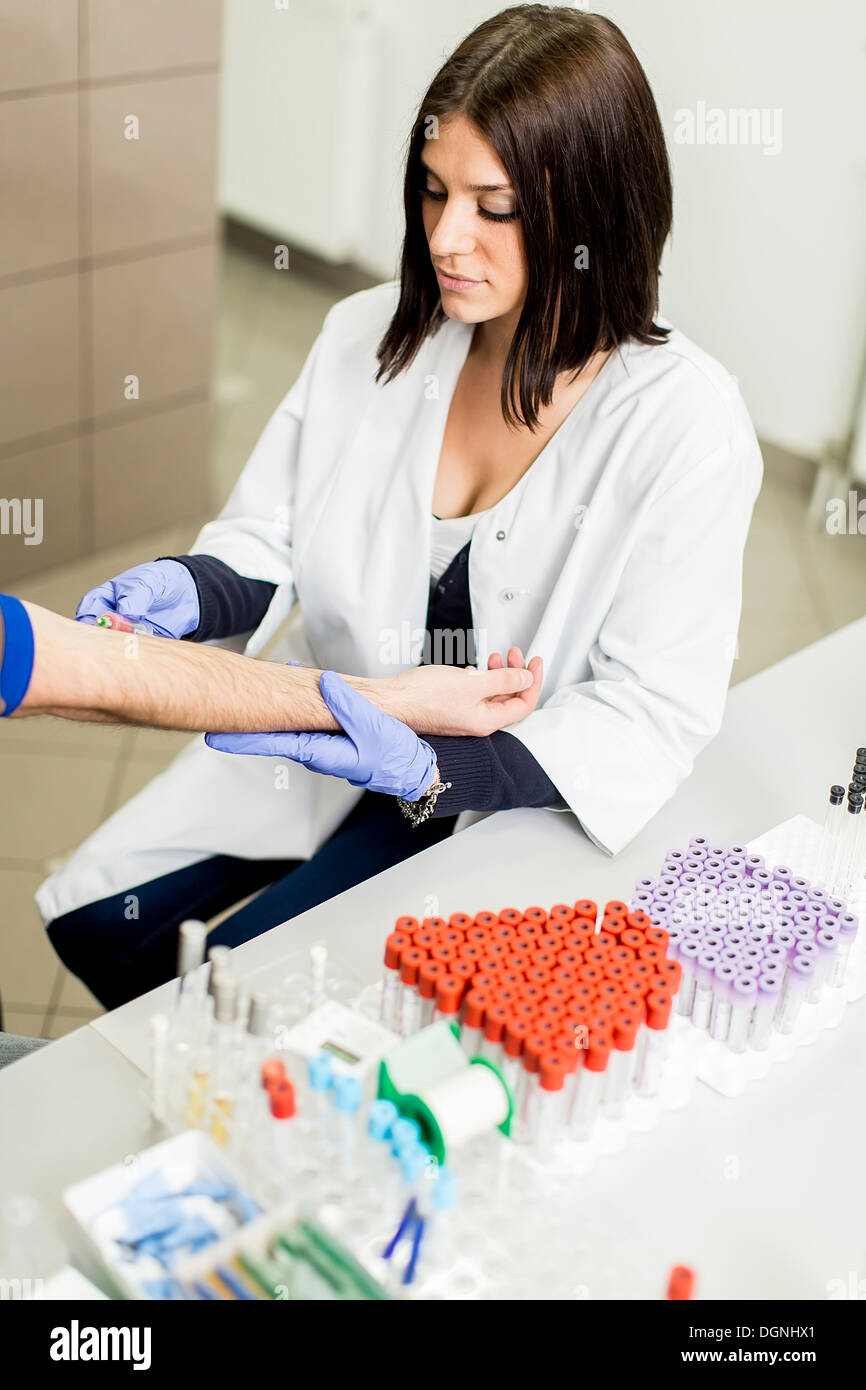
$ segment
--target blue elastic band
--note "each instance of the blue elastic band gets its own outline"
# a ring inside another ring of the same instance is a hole
[[[18,708],[28,689],[33,668],[34,646],[32,626],[26,611],[20,600],[8,595],[0,594],[0,613],[3,619],[4,643],[0,673],[0,695],[4,703],[3,716],[8,716]]]

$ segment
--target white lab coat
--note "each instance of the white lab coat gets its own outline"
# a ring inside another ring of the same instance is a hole
[[[620,850],[670,797],[720,723],[735,648],[741,601],[742,551],[762,472],[759,448],[735,380],[717,363],[675,330],[665,345],[626,344],[614,354],[515,489],[479,519],[470,550],[469,579],[479,661],[514,644],[545,659],[544,685],[537,710],[509,730],[534,754],[590,836],[611,854]],[[299,602],[302,617],[288,626],[273,656],[369,676],[391,675],[415,663],[405,641],[424,630],[428,598],[432,494],[449,403],[470,343],[472,327],[450,319],[425,343],[411,367],[386,386],[375,382],[375,351],[397,302],[394,283],[352,295],[331,309],[298,379],[268,423],[220,517],[203,528],[192,550],[217,556],[241,573],[277,584],[275,598],[247,650],[258,653]],[[346,815],[361,793],[342,782],[278,760],[221,755],[197,739],[155,780],[100,828],[40,890],[37,901],[45,919],[218,852],[261,858],[310,857]]]

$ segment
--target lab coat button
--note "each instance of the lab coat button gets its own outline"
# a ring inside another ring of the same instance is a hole
[[[510,601],[514,599],[515,593],[511,590],[504,590],[501,596],[504,601]]]
[[[496,532],[496,539],[499,541],[504,541],[506,537],[506,533],[503,529]]]

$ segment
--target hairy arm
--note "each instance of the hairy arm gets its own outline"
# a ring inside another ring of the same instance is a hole
[[[13,718],[44,713],[77,720],[130,723],[184,731],[257,732],[301,730],[335,732],[339,727],[319,693],[319,670],[250,659],[224,650],[165,639],[126,634],[76,623],[34,604],[24,604],[33,628],[36,655],[29,690]],[[540,687],[540,666],[533,671],[505,670],[483,672],[445,667],[421,667],[387,680],[345,676],[347,681],[384,711],[421,733],[487,735],[525,716],[535,705]]]

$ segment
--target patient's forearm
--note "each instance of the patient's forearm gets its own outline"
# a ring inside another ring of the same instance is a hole
[[[35,637],[35,660],[29,690],[15,717],[47,713],[86,721],[134,723],[184,731],[216,730],[229,732],[302,729],[332,731],[339,728],[318,691],[319,670],[253,660],[231,652],[152,637],[123,634],[73,622],[32,604],[26,604]],[[380,683],[352,678],[352,683],[366,693]]]
[[[37,606],[25,604],[33,631],[35,657],[28,690],[12,718],[45,713],[85,721],[122,722],[193,732],[277,732],[298,730],[336,732],[339,727],[321,696],[318,685],[320,670],[255,660],[228,651],[174,640],[127,634],[77,623]],[[542,684],[541,662],[536,658],[530,669],[492,669],[485,672],[441,666],[422,666],[388,678],[372,679],[347,674],[344,679],[387,714],[403,721],[418,733],[485,736],[522,718],[533,709]],[[0,661],[4,636],[0,625]]]

